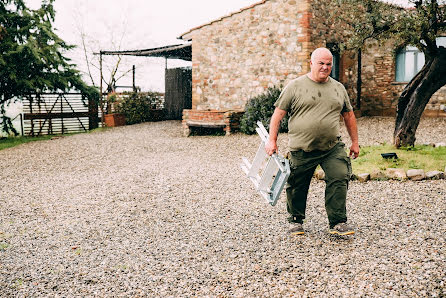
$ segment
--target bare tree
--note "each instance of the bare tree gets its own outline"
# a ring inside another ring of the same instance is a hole
[[[127,76],[133,69],[132,67],[125,70],[121,70],[122,66],[122,55],[109,56],[105,57],[101,55],[97,55],[104,49],[101,49],[101,42],[86,32],[81,11],[75,11],[76,27],[79,35],[83,59],[85,64],[84,75],[88,77],[92,85],[96,87],[103,86],[101,93],[105,91],[108,93],[115,92],[117,82]],[[116,32],[119,31],[114,25],[104,24],[107,28],[108,33],[104,36],[108,36],[107,46],[107,50],[120,51],[125,37],[126,37],[127,22],[125,19],[119,28],[123,28],[122,32],[119,33],[119,38],[116,38]],[[110,105],[105,106],[102,94],[101,95],[99,103],[102,118],[102,122],[104,122],[104,117],[105,109],[109,112]]]

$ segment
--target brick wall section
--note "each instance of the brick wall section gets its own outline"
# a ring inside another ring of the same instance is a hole
[[[395,59],[393,53],[386,53],[384,47],[379,47],[374,43],[370,43],[368,49],[363,53],[362,58],[363,65],[362,68],[362,79],[363,83],[361,101],[363,115],[378,116],[395,116],[395,109],[400,92],[396,83],[394,85],[395,75]]]
[[[183,120],[182,122],[183,132],[185,136],[189,136],[193,127],[202,127],[217,128],[221,128],[226,132],[226,136],[238,130],[240,126],[240,119],[244,112],[239,111],[227,110],[204,110],[184,109],[183,112]]]
[[[386,45],[379,47],[376,42],[370,42],[366,52],[362,56],[363,67],[362,68],[362,79],[363,83],[361,101],[362,104],[361,109],[363,115],[376,116],[395,116],[398,99],[407,83],[395,82],[395,53],[390,45]],[[446,117],[446,112],[440,109],[442,106],[446,106],[446,87],[443,87],[434,94],[425,109],[424,116],[437,117]]]
[[[186,40],[192,39],[192,110],[243,110],[248,99],[262,93],[269,87],[286,84],[291,80],[309,71],[309,56],[313,49],[346,39],[349,33],[346,29],[328,22],[326,0],[266,0],[251,7],[190,31],[181,37]],[[396,103],[403,86],[394,82],[395,74],[395,60],[393,51],[386,47],[379,47],[374,43],[370,43],[362,56],[362,86],[361,109],[364,115],[379,115],[394,116]],[[344,52],[341,58],[340,73],[340,80],[346,87],[354,106],[356,106],[357,59],[356,52]],[[429,115],[442,115],[440,105],[446,105],[446,87],[434,95],[426,109],[435,111]]]

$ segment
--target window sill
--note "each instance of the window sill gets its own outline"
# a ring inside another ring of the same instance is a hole
[[[407,85],[409,82],[410,81],[406,82],[393,81],[392,83],[391,81],[391,85]]]

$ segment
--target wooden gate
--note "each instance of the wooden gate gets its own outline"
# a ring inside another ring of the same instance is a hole
[[[183,109],[192,109],[192,72],[191,68],[175,68],[173,69],[166,69],[165,80],[165,100],[164,104],[165,112],[165,119],[172,120],[182,120],[182,113]]]
[[[90,130],[98,127],[99,120],[98,113],[98,106],[96,102],[87,98],[84,94],[78,93],[44,93],[40,94],[33,94],[22,99],[24,116],[23,125],[24,134],[34,136],[45,134],[62,134]]]

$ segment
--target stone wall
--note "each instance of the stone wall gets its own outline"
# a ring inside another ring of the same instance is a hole
[[[361,108],[363,115],[376,116],[394,116],[396,112],[396,108],[399,97],[407,83],[395,81],[395,51],[386,45],[379,47],[376,42],[371,42],[362,56],[363,65],[362,70],[362,79],[363,83],[361,101],[362,105]],[[425,109],[424,116],[439,117],[446,117],[446,112],[443,110],[446,105],[446,87],[443,87],[434,94]]]
[[[440,117],[446,117],[446,87],[443,87],[435,93],[426,107],[426,109],[424,113],[425,116]]]
[[[310,16],[308,9],[309,5],[308,0],[269,0],[261,3],[197,29],[183,36],[183,39],[192,39],[192,63],[193,67],[192,82],[193,87],[192,96],[192,103],[193,109],[243,109],[248,99],[262,93],[269,87],[286,83],[309,70],[308,60],[312,46],[311,47],[308,31]]]
[[[349,35],[349,30],[344,24],[334,23],[330,18],[328,13],[331,9],[326,0],[312,0],[310,8],[311,16],[309,33],[313,44],[313,48],[324,47],[330,47],[330,45],[335,45],[339,46],[340,41],[345,41]],[[357,95],[356,88],[358,71],[357,73],[357,56],[355,51],[344,51],[340,58],[339,80],[346,88],[353,106],[356,107],[356,101]]]
[[[370,42],[362,55],[362,79],[361,110],[364,115],[377,116],[394,116],[398,97],[400,93],[398,83],[395,82],[395,58],[392,52],[389,53],[384,47],[379,47],[376,42]]]
[[[186,40],[192,39],[192,109],[205,110],[243,110],[248,99],[262,93],[269,87],[286,84],[291,80],[309,71],[309,58],[312,50],[318,47],[335,44],[349,36],[349,29],[328,21],[326,0],[264,0],[238,12],[192,30],[181,37]],[[371,42],[363,53],[362,60],[361,110],[363,115],[395,116],[396,102],[405,84],[395,82],[395,62],[394,51]],[[340,80],[346,87],[353,105],[356,106],[357,62],[357,52],[342,52],[340,67]],[[435,116],[446,116],[445,112],[440,111],[440,107],[446,104],[446,88],[442,88],[433,97],[427,107],[426,115]]]

